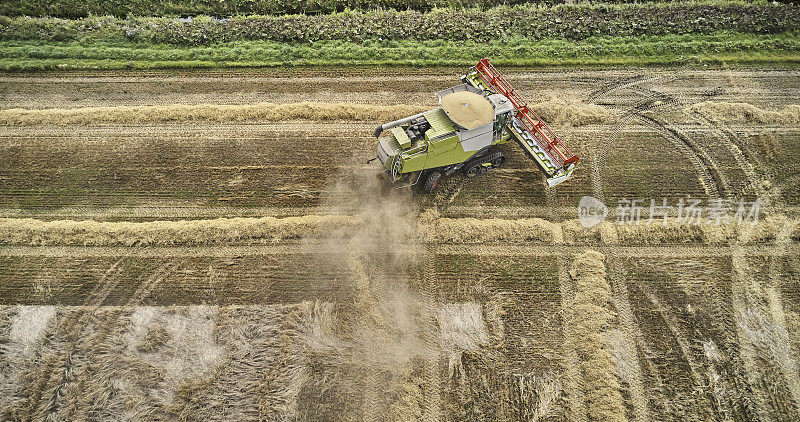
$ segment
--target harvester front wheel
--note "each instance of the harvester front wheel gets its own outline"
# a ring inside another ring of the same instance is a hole
[[[424,189],[426,193],[432,193],[437,186],[440,179],[442,175],[442,173],[438,171],[432,171],[427,175],[426,181],[424,185]]]

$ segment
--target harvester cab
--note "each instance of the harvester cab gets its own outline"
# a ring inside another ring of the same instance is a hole
[[[378,139],[377,156],[368,162],[378,161],[383,165],[382,174],[399,187],[408,187],[423,182],[426,192],[432,192],[442,178],[461,170],[467,177],[473,177],[504,164],[505,156],[495,146],[513,139],[543,172],[550,187],[566,181],[580,162],[544,122],[491,64],[488,59],[483,59],[464,76],[461,84],[438,92],[440,107],[376,127],[374,134]]]

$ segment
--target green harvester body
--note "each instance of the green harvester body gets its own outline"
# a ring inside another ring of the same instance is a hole
[[[437,92],[441,107],[379,126],[374,133],[378,139],[377,156],[390,182],[410,186],[428,177],[437,179],[442,176],[449,176],[460,170],[470,177],[501,165],[505,159],[502,153],[494,147],[513,139],[521,146],[526,155],[534,161],[546,177],[548,185],[552,187],[566,180],[577,167],[579,159],[570,152],[540,118],[533,112],[486,58],[462,78],[462,84]],[[437,184],[434,180],[425,187],[430,191]]]

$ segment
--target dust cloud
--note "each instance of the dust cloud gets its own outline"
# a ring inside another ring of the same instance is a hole
[[[359,204],[355,217],[361,222],[356,229],[331,237],[326,245],[322,262],[337,267],[343,275],[350,299],[327,309],[322,324],[309,331],[308,345],[312,360],[323,366],[347,400],[334,396],[316,398],[316,411],[308,417],[324,418],[334,415],[334,408],[325,404],[347,402],[349,415],[369,420],[415,420],[427,414],[439,420],[438,384],[443,376],[441,363],[458,361],[463,351],[476,351],[486,343],[488,336],[480,305],[475,303],[441,304],[427,292],[424,283],[428,252],[418,232],[417,220],[420,214],[410,190],[383,189],[371,172],[341,175],[322,203],[325,209],[352,210],[354,199]]]

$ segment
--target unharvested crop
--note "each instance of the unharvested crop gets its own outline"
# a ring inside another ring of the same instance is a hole
[[[0,125],[28,125],[49,124],[66,125],[108,123],[132,123],[201,120],[216,121],[279,120],[307,119],[314,120],[374,120],[391,121],[426,110],[418,106],[400,105],[388,106],[342,103],[301,102],[284,104],[265,103],[242,105],[219,105],[215,104],[139,106],[91,107],[68,109],[46,109],[40,110],[10,109],[0,110]]]

